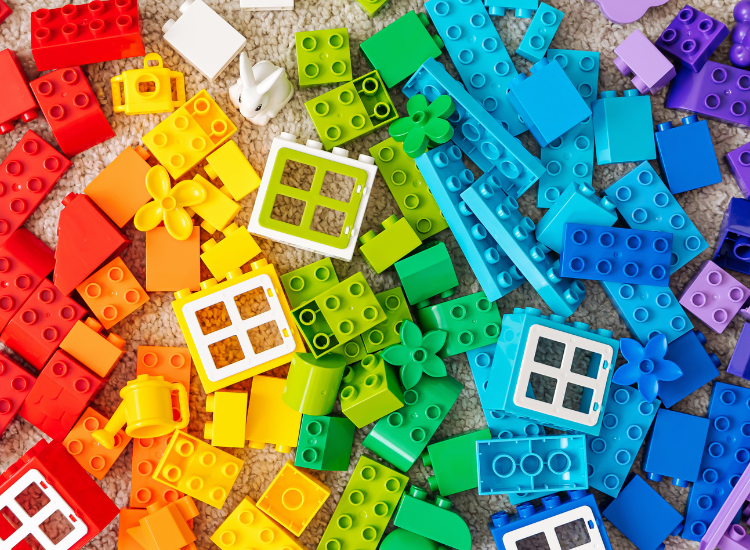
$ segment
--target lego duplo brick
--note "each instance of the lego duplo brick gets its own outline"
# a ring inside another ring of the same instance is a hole
[[[127,70],[111,79],[113,111],[117,113],[124,113],[128,115],[149,114],[166,112],[170,113],[182,105],[186,102],[184,75],[177,71],[172,71],[168,68],[164,67],[162,57],[157,53],[148,53],[143,60],[143,68]]]
[[[156,480],[152,476],[154,471],[169,443],[173,434],[152,438],[137,438],[133,440],[133,446],[132,469],[129,506],[133,508],[145,508],[151,505],[163,506],[182,497],[185,494]]]
[[[750,223],[750,202],[740,198],[731,198],[720,227],[716,243],[716,249],[712,261],[720,267],[747,274],[750,274],[750,231],[747,224]]]
[[[488,299],[494,301],[507,294],[522,284],[526,280],[502,249],[461,199],[461,193],[464,188],[474,182],[474,175],[463,165],[461,152],[451,141],[419,156],[417,164],[441,210],[443,215]],[[495,188],[501,188],[501,180],[499,175],[485,174],[488,184]]]
[[[643,94],[649,93],[655,94],[660,90],[676,76],[676,71],[673,65],[639,29],[635,29],[628,37],[616,47],[614,51],[617,57],[613,60],[616,68],[625,76],[633,75],[632,84]]]
[[[31,51],[38,70],[43,71],[141,56],[145,53],[140,34],[141,21],[139,15],[137,0],[98,0],[82,5],[67,5],[60,8],[50,9],[44,8],[31,13]]]
[[[517,18],[530,18],[533,12],[538,9],[539,4],[539,0],[484,0],[484,4],[491,16],[504,16],[506,9],[512,10]]]
[[[229,272],[239,268],[260,254],[261,249],[245,227],[239,227],[234,223],[232,223],[222,231],[224,238],[218,243],[212,238],[201,245],[202,253],[200,257],[203,262],[217,281],[222,281]]]
[[[681,66],[688,67],[694,72],[700,71],[710,56],[729,34],[729,30],[725,24],[686,4],[656,41],[655,45],[669,57],[679,61]]]
[[[191,496],[187,496],[160,508],[153,507],[146,516],[140,519],[137,525],[129,528],[126,532],[136,540],[142,548],[190,548],[195,546],[193,543],[196,539],[192,529],[192,519],[200,514]]]
[[[412,485],[406,494],[404,494],[393,517],[394,526],[401,528],[425,537],[429,537],[439,544],[460,550],[470,550],[472,541],[468,526],[458,514],[452,511],[452,503],[447,499],[437,495],[432,503],[427,500],[427,491]]]
[[[484,409],[483,412],[492,438],[497,438],[530,437],[546,434],[544,427],[532,420],[503,412],[499,410]],[[512,499],[513,494],[509,495]]]
[[[682,119],[682,125],[674,128],[672,122],[666,122],[659,124],[655,137],[659,158],[659,165],[663,176],[672,193],[675,194],[715,184],[723,181],[707,122],[703,120],[699,121],[695,115],[691,115]]]
[[[347,361],[342,355],[332,353],[316,359],[311,353],[295,353],[292,358],[282,396],[282,400],[288,407],[305,415],[326,415],[332,413]]]
[[[286,405],[282,398],[287,379],[262,376],[254,376],[247,409],[247,417],[245,439],[249,440],[248,444],[249,448],[263,449],[267,443],[274,445],[276,452],[289,453],[297,444],[299,437],[302,414]]]
[[[361,335],[367,353],[371,354],[393,345],[401,343],[400,334],[401,323],[405,320],[413,321],[409,307],[401,287],[396,287],[392,289],[375,295],[386,315],[387,319]]]
[[[375,16],[386,3],[389,0],[357,0],[359,6],[367,13],[369,17]]]
[[[567,317],[575,311],[585,296],[585,289],[580,281],[561,278],[552,256],[539,245],[534,235],[535,225],[531,219],[521,214],[516,200],[501,193],[496,192],[488,185],[477,182],[460,194],[462,198],[507,255],[554,313]]]
[[[27,77],[14,51],[10,49],[0,50],[0,73],[3,79],[3,100],[0,106],[0,136],[8,133],[14,129],[14,122],[30,122],[38,117],[37,105],[29,88]],[[4,19],[2,15],[2,4],[0,8],[0,22]]]
[[[188,348],[183,348],[139,345],[137,351],[136,375],[162,376],[166,382],[182,384],[189,395],[190,391],[191,358]],[[179,410],[179,401],[177,393],[172,393],[173,410]]]
[[[487,384],[489,379],[495,352],[497,347],[496,343],[491,343],[483,347],[468,351],[467,358],[475,384],[480,403],[484,407],[487,394]]]
[[[137,509],[121,508],[119,515],[119,520],[117,540],[118,550],[139,550],[143,547],[128,533],[128,529],[133,528],[138,526],[141,519],[146,517],[149,513],[146,509]]]
[[[727,153],[725,157],[727,163],[734,177],[736,183],[740,191],[746,200],[750,195],[750,143],[741,146]]]
[[[256,547],[268,550],[306,550],[294,536],[257,508],[256,504],[248,495],[239,504],[211,536],[211,541],[223,550],[237,550],[241,548]]]
[[[391,366],[385,363],[379,355],[367,355],[358,363],[353,366],[347,366],[342,382],[343,387],[340,393],[342,413],[359,428],[378,420],[403,407],[405,402],[398,376]]]
[[[331,518],[318,546],[321,550],[333,545],[341,550],[374,550],[380,541],[391,518],[395,511],[406,488],[408,477],[393,470],[363,455],[359,459]]]
[[[640,230],[668,232],[673,234],[672,250],[671,273],[675,272],[707,248],[708,244],[693,223],[648,162],[644,162],[605,190],[606,196],[616,205],[616,209],[629,227]]]
[[[316,262],[312,263],[280,276],[280,279],[290,303],[290,307],[295,309],[334,287],[340,282],[334,268],[330,258],[324,258]]]
[[[428,306],[430,298],[436,297],[447,298],[453,295],[458,285],[458,281],[454,266],[446,247],[444,243],[439,241],[426,241],[416,253],[396,263],[395,267],[408,301],[411,304],[418,308]]]
[[[659,381],[658,396],[666,407],[670,408],[683,399],[719,376],[720,359],[713,353],[709,353],[705,350],[706,338],[700,331],[694,330],[686,333],[669,344],[664,358],[677,364],[683,372],[682,376],[673,381]]]
[[[13,10],[6,4],[0,0],[0,23],[1,23],[10,16]]]
[[[89,316],[85,321],[77,321],[60,344],[60,348],[68,353],[95,373],[104,378],[108,377],[125,352],[125,340],[114,333],[110,333],[105,337],[101,332],[103,327],[99,322]]]
[[[729,363],[727,367],[727,373],[740,377],[746,380],[750,380],[750,324],[744,323],[736,345]]]
[[[652,403],[647,403],[635,388],[610,384],[610,396],[604,414],[601,431],[598,436],[587,435],[586,438],[589,487],[599,490],[612,497],[617,497],[633,464],[659,408],[661,402],[657,399]]]
[[[348,28],[343,28],[296,32],[295,37],[299,83],[302,89],[323,85],[347,82],[352,80],[352,70]]]
[[[115,436],[115,449],[108,449],[94,440],[92,435],[95,430],[102,428],[106,425],[108,419],[93,409],[89,407],[84,412],[78,421],[65,438],[63,442],[69,452],[83,468],[97,479],[102,480],[131,440],[121,429]]]
[[[355,426],[347,417],[313,416],[303,415],[295,462],[295,466],[322,471],[348,471],[353,444]]]
[[[701,547],[706,548],[719,547],[723,545],[729,548],[742,547],[747,545],[748,541],[745,528],[735,523],[740,516],[741,510],[750,496],[750,469],[746,469],[733,486],[732,491],[716,517],[701,540]]]
[[[239,201],[259,186],[260,178],[253,167],[234,141],[230,140],[206,157],[207,164],[203,167],[210,179],[214,181],[218,178],[235,201]]]
[[[516,51],[516,54],[532,62],[537,62],[543,58],[563,19],[564,13],[544,3],[541,3],[534,16],[526,32],[522,41]]]
[[[204,430],[204,439],[210,439],[213,446],[224,447],[244,448],[245,444],[247,410],[248,400],[248,393],[239,391],[218,391],[206,396],[206,412],[212,413],[212,420],[205,423]]]
[[[476,442],[480,440],[486,440],[491,437],[489,428],[486,428],[465,433],[443,441],[429,445],[421,456],[425,467],[432,469],[433,473],[427,479],[431,492],[437,492],[443,496],[447,496],[468,490],[476,489],[478,485],[476,453]]]
[[[363,441],[364,446],[403,472],[407,472],[420,456],[428,443],[456,401],[463,388],[462,384],[450,376],[435,378],[423,375],[417,385],[404,392],[404,407],[379,420]]]
[[[360,252],[368,264],[378,275],[420,246],[422,242],[418,235],[413,230],[405,218],[399,218],[395,215],[391,215],[381,222],[382,231],[376,234],[374,230],[370,230],[359,238]]]
[[[518,73],[504,45],[481,0],[441,0],[424,3],[426,8],[451,57],[458,61],[455,66],[470,95],[487,109],[490,116],[505,127],[514,136],[526,131],[526,126],[510,103],[506,95],[512,81]]]
[[[194,212],[203,219],[201,227],[210,234],[223,230],[229,226],[240,211],[240,206],[226,194],[221,191],[202,176],[198,173],[193,177],[193,182],[201,186],[206,192],[206,200],[189,208],[190,212]]]
[[[680,298],[680,302],[683,306],[706,324],[715,332],[720,334],[724,331],[743,305],[750,295],[750,290],[725,271],[711,261],[706,261],[684,289]]]
[[[604,91],[600,93],[600,99],[594,102],[592,108],[597,161],[599,165],[630,162],[637,162],[656,159],[656,149],[653,137],[653,120],[650,95],[642,95],[636,90],[625,90],[622,96],[618,97],[617,91]]]
[[[200,288],[200,228],[195,226],[190,237],[182,242],[173,238],[165,227],[158,227],[146,233],[146,290],[150,292],[174,292],[185,289],[197,292]]]
[[[0,437],[13,420],[31,391],[35,382],[34,376],[28,372],[5,354],[0,353]]]

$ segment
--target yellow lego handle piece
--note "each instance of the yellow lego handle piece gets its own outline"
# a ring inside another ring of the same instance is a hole
[[[124,80],[123,75],[119,75],[111,78],[111,84],[113,100],[113,111],[116,113],[125,111],[125,106],[122,100],[122,95],[120,85]]]
[[[161,56],[157,53],[152,52],[144,56],[144,69],[159,69],[163,68],[163,61]],[[154,66],[150,66],[149,63],[151,61],[157,61],[158,65]]]

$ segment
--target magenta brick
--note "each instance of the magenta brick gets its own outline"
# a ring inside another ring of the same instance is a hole
[[[685,288],[679,301],[681,305],[699,318],[715,332],[722,333],[741,308],[750,294],[750,290],[713,262],[709,260],[702,265],[700,270]]]
[[[686,5],[673,20],[656,41],[655,45],[669,56],[680,61],[681,65],[689,68],[694,72],[699,71],[729,33],[727,26],[693,7]]]
[[[746,199],[750,198],[750,143],[747,143],[726,154],[726,160],[733,174],[738,187],[743,195]]]
[[[617,56],[614,61],[615,65],[624,76],[633,75],[632,84],[643,94],[648,92],[655,94],[676,76],[676,71],[673,65],[659,50],[640,30],[636,29],[633,33],[620,44],[615,50]]]

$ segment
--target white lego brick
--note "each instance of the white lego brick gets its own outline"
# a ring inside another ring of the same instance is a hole
[[[201,0],[186,0],[179,8],[182,14],[176,21],[169,19],[163,27],[164,38],[181,56],[207,78],[213,81],[243,49],[247,39]]]
[[[297,142],[294,134],[282,133],[280,137],[274,138],[248,226],[248,232],[278,242],[326,256],[351,262],[356,245],[364,215],[377,171],[373,158],[366,155],[359,155],[358,161],[348,157],[348,150],[335,148],[330,152],[324,151],[322,143],[309,139],[305,145]],[[261,226],[259,222],[261,209],[267,197],[268,186],[279,152],[285,148],[290,149],[316,157],[363,170],[367,175],[366,182],[363,189],[355,189],[355,193],[363,193],[349,236],[348,245],[344,248],[338,248],[291,235],[272,229]]]
[[[580,534],[576,531],[558,528],[572,524],[585,528],[590,540],[583,544],[575,546],[576,550],[604,550],[605,546],[591,508],[587,506],[582,506],[506,533],[503,537],[503,545],[506,550],[518,550],[518,543],[536,535],[544,534],[547,540],[547,547],[551,550],[560,550],[570,547],[571,540],[565,540],[565,547],[557,536],[561,533],[568,536]],[[528,549],[530,540],[521,546]]]
[[[256,11],[272,11],[281,10],[286,11],[294,9],[294,0],[240,0],[240,6],[241,10]]]

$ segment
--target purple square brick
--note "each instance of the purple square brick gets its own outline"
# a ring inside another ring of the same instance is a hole
[[[632,84],[643,94],[648,92],[655,94],[676,76],[676,70],[672,64],[648,39],[640,30],[637,29],[614,50],[618,57],[613,62],[624,76],[633,75]]]
[[[687,4],[673,20],[656,41],[656,46],[664,52],[681,62],[682,66],[688,67],[694,72],[698,72],[721,43],[729,35],[729,30],[725,24],[718,21]]]
[[[750,290],[721,268],[711,261],[707,261],[702,266],[700,270],[684,290],[680,299],[680,304],[699,318],[713,330],[718,333],[722,333],[743,305],[750,294]]]
[[[750,197],[750,143],[747,143],[726,154],[726,160],[734,176],[739,189],[746,199]]]

